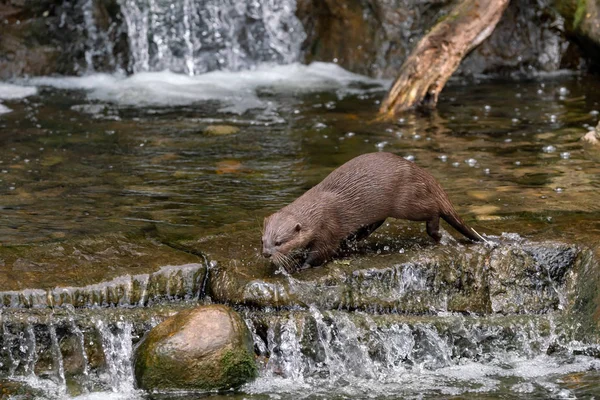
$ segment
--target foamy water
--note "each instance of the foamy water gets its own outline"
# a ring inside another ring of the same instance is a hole
[[[431,370],[417,367],[409,370],[399,367],[387,374],[373,378],[341,377],[334,379],[312,378],[301,377],[296,379],[270,376],[262,376],[242,388],[244,392],[255,395],[272,395],[276,393],[283,398],[310,398],[330,395],[334,393],[342,397],[357,398],[367,397],[376,398],[421,396],[426,393],[448,395],[452,396],[479,393],[492,393],[498,390],[508,382],[515,382],[511,389],[516,393],[560,393],[568,398],[574,398],[572,392],[558,384],[560,377],[573,373],[600,369],[600,360],[586,356],[575,356],[567,360],[543,355],[532,358],[527,358],[513,353],[498,357],[490,363],[483,363],[468,361],[462,364]]]
[[[12,101],[17,100],[33,95],[37,93],[37,87],[24,86],[6,83],[0,82],[0,110],[0,114],[8,113],[12,111],[9,107],[5,106],[1,101],[4,100],[10,100]]]
[[[102,74],[95,74],[79,77],[43,77],[27,79],[24,83],[40,86],[49,86],[60,89],[85,90],[90,100],[137,107],[154,106],[182,106],[210,100],[216,100],[222,102],[224,106],[220,111],[242,113],[249,109],[267,107],[268,101],[261,99],[258,92],[263,89],[278,93],[297,93],[321,91],[338,90],[340,95],[363,90],[356,88],[356,84],[369,85],[381,89],[387,82],[352,73],[332,63],[315,62],[309,65],[294,63],[286,65],[263,65],[251,70],[234,72],[230,71],[216,71],[194,76],[179,74],[168,71],[138,73],[130,76]]]

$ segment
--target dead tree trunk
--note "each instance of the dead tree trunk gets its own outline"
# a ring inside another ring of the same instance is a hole
[[[399,74],[382,104],[379,113],[383,119],[392,118],[398,113],[414,107],[435,107],[440,92],[465,55],[482,42],[492,33],[508,4],[510,0],[463,0],[452,11],[448,16],[434,26],[429,33],[422,38],[401,67]]]

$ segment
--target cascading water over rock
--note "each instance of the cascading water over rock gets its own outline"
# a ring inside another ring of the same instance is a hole
[[[276,1],[272,0],[256,1],[216,0],[185,0],[178,2],[159,0],[120,0],[121,11],[127,27],[130,52],[130,69],[134,72],[168,70],[194,75],[217,69],[241,70],[251,68],[263,62],[287,64],[298,60],[300,53],[300,46],[305,37],[302,26],[295,15],[296,5],[294,0]]]

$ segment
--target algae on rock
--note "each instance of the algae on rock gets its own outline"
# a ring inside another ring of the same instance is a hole
[[[188,389],[208,391],[213,390],[225,390],[237,387],[257,376],[257,370],[254,359],[252,338],[244,322],[236,312],[223,305],[211,305],[183,311],[168,319],[149,331],[136,350],[135,359],[135,374],[138,385],[146,390],[167,390]]]

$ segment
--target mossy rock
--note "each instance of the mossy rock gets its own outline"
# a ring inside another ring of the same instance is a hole
[[[257,370],[254,358],[252,338],[244,322],[236,312],[225,306],[219,305],[211,305],[183,311],[159,324],[148,333],[137,348],[135,354],[135,376],[139,387],[148,390],[198,390],[209,391],[236,388],[257,376]]]

